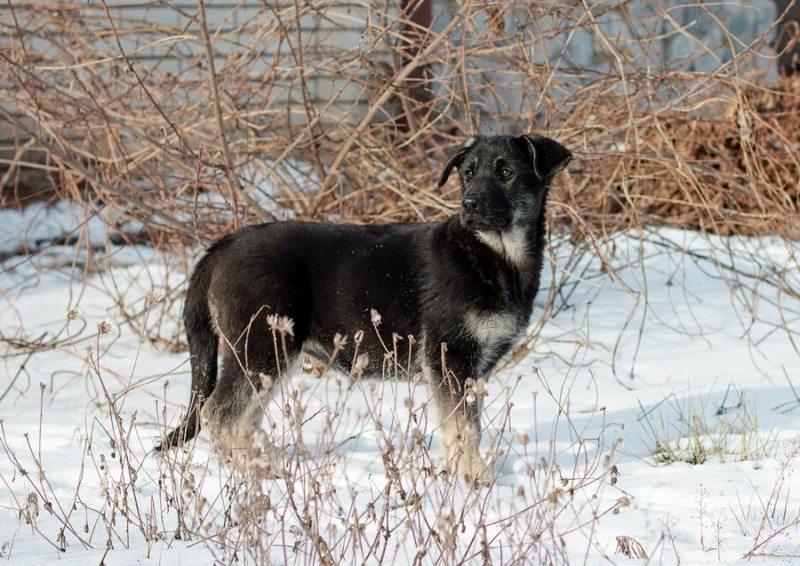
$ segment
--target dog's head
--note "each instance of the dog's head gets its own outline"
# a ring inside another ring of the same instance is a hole
[[[552,177],[567,165],[572,155],[564,146],[549,138],[533,134],[520,136],[470,137],[448,157],[438,183],[439,188],[446,182],[453,168],[457,168],[462,188],[461,222],[465,227],[480,231],[506,231],[518,222],[529,222],[540,214]]]

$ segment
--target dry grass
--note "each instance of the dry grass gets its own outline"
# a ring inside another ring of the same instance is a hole
[[[571,227],[604,234],[645,225],[666,225],[724,235],[736,234],[751,235],[777,234],[790,238],[798,238],[800,203],[799,167],[800,125],[798,118],[800,77],[781,78],[770,88],[728,77],[713,82],[702,101],[687,95],[685,103],[671,102],[660,108],[649,107],[629,116],[619,116],[620,101],[597,96],[602,102],[569,120],[579,129],[591,124],[604,131],[607,137],[601,141],[603,150],[582,156],[586,167],[578,174],[573,171],[573,190],[558,192],[557,199],[571,210],[561,220]],[[596,138],[585,140],[586,146],[600,149]],[[695,82],[682,85],[691,89],[700,87]],[[686,81],[699,81],[698,77],[685,77]],[[616,116],[608,121],[597,116]],[[640,106],[641,100],[633,100],[632,105]]]
[[[486,413],[494,428],[486,455],[491,466],[517,470],[513,495],[505,483],[479,489],[453,479],[439,466],[440,458],[430,446],[436,418],[429,413],[432,400],[426,387],[408,381],[376,380],[352,384],[347,376],[285,380],[266,410],[265,436],[283,448],[272,463],[286,472],[279,479],[265,479],[260,472],[265,461],[254,458],[243,469],[232,471],[211,458],[204,441],[161,455],[150,452],[155,425],[163,435],[172,425],[173,412],[165,409],[163,422],[143,422],[141,413],[129,405],[146,406],[128,395],[143,397],[160,389],[116,372],[119,345],[108,323],[98,324],[89,349],[87,384],[97,394],[89,411],[96,416],[79,426],[77,446],[67,458],[81,473],[68,487],[49,479],[59,473],[42,433],[27,436],[23,446],[9,438],[0,419],[0,455],[6,463],[0,481],[6,486],[12,507],[19,510],[20,523],[61,554],[77,548],[137,549],[152,559],[180,541],[190,547],[202,545],[217,563],[263,564],[268,563],[317,564],[385,563],[454,564],[478,560],[489,565],[500,555],[504,564],[568,564],[563,535],[591,527],[603,517],[631,506],[618,482],[616,427],[602,426],[598,436],[576,438],[565,444],[537,436],[538,423],[516,424],[512,410],[519,380],[512,382],[487,400],[493,408]],[[575,429],[565,392],[547,388],[542,397],[562,407],[549,427]],[[41,431],[47,410],[44,384],[40,393],[39,426]],[[15,481],[23,481],[27,497],[16,497]]]

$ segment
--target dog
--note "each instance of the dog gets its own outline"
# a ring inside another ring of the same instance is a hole
[[[479,451],[481,400],[475,389],[520,338],[528,324],[540,283],[546,234],[545,209],[551,180],[571,160],[572,154],[560,143],[539,134],[517,136],[470,137],[448,155],[437,184],[440,189],[457,168],[462,190],[460,211],[445,221],[380,225],[341,225],[286,221],[245,227],[213,243],[191,274],[183,316],[190,352],[192,382],[190,404],[182,425],[165,437],[158,450],[180,445],[193,438],[202,426],[210,429],[213,442],[229,455],[252,444],[254,430],[258,430],[274,384],[304,352],[348,374],[355,370],[368,376],[422,378],[430,385],[439,414],[439,442],[451,472],[477,482],[487,474]],[[408,344],[409,355],[393,351],[399,338]]]

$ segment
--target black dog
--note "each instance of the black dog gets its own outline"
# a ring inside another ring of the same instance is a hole
[[[246,227],[215,242],[198,264],[189,284],[184,316],[192,364],[192,395],[185,423],[165,439],[164,448],[192,439],[202,424],[209,427],[216,444],[227,451],[249,450],[254,429],[259,426],[272,385],[304,351],[342,370],[382,377],[424,377],[433,389],[440,416],[440,437],[449,466],[454,472],[478,480],[485,472],[479,453],[480,395],[469,394],[516,342],[527,326],[539,285],[545,242],[545,206],[551,178],[568,164],[572,154],[559,143],[537,134],[518,137],[471,137],[448,157],[439,180],[440,188],[457,166],[462,188],[461,212],[442,222],[364,226],[282,222]],[[217,354],[222,341],[222,368],[218,379]],[[404,339],[404,349],[394,346]]]

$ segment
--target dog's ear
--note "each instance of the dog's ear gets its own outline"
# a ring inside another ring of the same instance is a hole
[[[525,144],[532,159],[534,170],[539,179],[544,181],[552,178],[555,174],[564,169],[572,158],[572,153],[562,145],[554,140],[537,134],[530,134],[521,136]]]
[[[476,136],[471,136],[466,140],[454,151],[447,158],[438,182],[437,187],[440,188],[446,183],[453,168],[460,164],[468,150],[475,145],[479,138]]]

